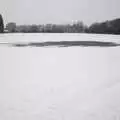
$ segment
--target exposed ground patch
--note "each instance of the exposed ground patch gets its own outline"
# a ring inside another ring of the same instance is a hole
[[[111,47],[120,46],[120,44],[118,44],[114,42],[108,42],[94,41],[59,41],[57,42],[50,41],[46,42],[37,42],[23,43],[0,43],[1,44],[7,45],[15,47],[48,47],[46,46],[50,47],[48,46],[53,47],[51,46],[56,47],[68,47],[77,46],[88,47],[92,46],[95,47],[93,46],[100,47]]]

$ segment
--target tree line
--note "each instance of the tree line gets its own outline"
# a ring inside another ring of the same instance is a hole
[[[76,23],[75,23],[71,25],[70,24],[64,25],[60,24],[62,25],[51,24],[41,25],[34,25],[36,24],[32,25],[16,25],[16,23],[9,23],[7,24],[5,29],[9,32],[16,32],[20,33],[18,32],[29,33],[37,33],[41,32],[50,33],[66,33],[64,32],[72,33],[81,32],[79,33],[84,32],[85,32],[85,28],[87,28],[82,22],[78,22]]]
[[[54,24],[38,25],[34,25],[36,24],[30,25],[17,25],[17,24],[13,22],[7,23],[5,27],[4,26],[2,15],[0,15],[0,33],[6,32],[7,33],[89,33],[106,34],[120,34],[120,19],[109,20],[99,23],[93,23],[92,25],[88,26],[83,23],[84,22],[79,21],[72,24]]]

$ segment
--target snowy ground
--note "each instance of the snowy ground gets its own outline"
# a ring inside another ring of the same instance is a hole
[[[89,47],[85,48],[83,47],[55,48],[49,47],[45,48],[33,47],[32,48],[28,47],[23,48],[21,47],[10,47],[1,45],[0,48],[0,120],[119,120],[120,118],[120,52],[120,47],[106,47],[102,48],[98,47]],[[120,36],[110,35],[101,35],[73,34],[12,34],[7,34],[5,35],[0,35],[0,42],[24,42],[33,41],[47,41],[66,40],[70,41],[77,40],[84,40],[115,41],[119,43]]]
[[[45,33],[40,33],[42,34],[36,33],[32,34],[26,33],[28,34],[21,33],[18,33],[14,34],[3,34],[5,35],[0,34],[0,43],[16,43],[17,41],[17,43],[21,42],[19,43],[34,42],[39,42],[54,41],[106,41],[119,42],[120,44],[120,35],[109,35],[93,34],[76,34],[78,33],[74,34],[76,33],[70,34],[69,32],[68,34],[62,33],[64,34],[58,33],[53,34]]]

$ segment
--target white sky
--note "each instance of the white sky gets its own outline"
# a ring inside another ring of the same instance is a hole
[[[79,20],[84,22],[86,24],[91,24],[92,22],[108,20],[116,18],[120,18],[120,0],[0,0],[0,13],[2,14],[5,21],[5,23],[10,22],[15,22],[18,24],[37,24],[56,23],[70,23],[73,21]]]

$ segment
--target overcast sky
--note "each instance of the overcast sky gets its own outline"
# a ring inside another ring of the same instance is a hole
[[[120,18],[120,0],[0,0],[0,13],[2,14],[5,21],[5,23],[10,22],[15,22],[18,24],[37,24],[56,23],[70,23],[73,21],[79,20],[84,22],[86,24],[91,24],[92,22],[108,20],[116,18]]]

